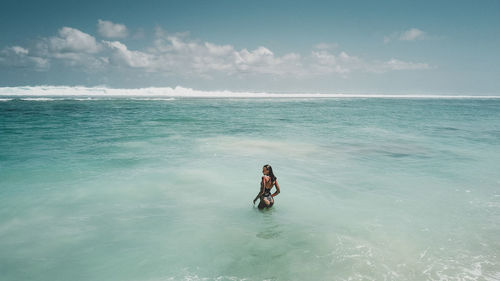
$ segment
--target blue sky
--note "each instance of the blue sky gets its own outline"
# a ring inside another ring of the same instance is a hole
[[[0,86],[49,85],[65,85],[104,86],[123,88],[181,86],[204,90],[261,91],[276,92],[371,93],[488,94],[500,94],[500,1],[142,1],[19,1],[3,0],[0,5]]]

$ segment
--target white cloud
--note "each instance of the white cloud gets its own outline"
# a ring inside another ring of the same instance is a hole
[[[365,66],[366,71],[374,73],[385,73],[391,71],[395,71],[418,70],[426,70],[434,67],[426,63],[412,62],[404,61],[393,58],[389,60],[385,61],[375,61],[370,63],[366,63]]]
[[[47,69],[50,62],[61,62],[68,66],[75,67],[81,67],[83,71],[110,70],[109,66],[125,69],[141,69],[138,71],[153,72],[164,74],[172,74],[191,78],[196,77],[206,78],[221,75],[240,77],[251,75],[263,75],[299,77],[326,75],[338,75],[343,78],[355,72],[366,72],[383,73],[389,71],[414,70],[420,70],[432,68],[426,63],[408,62],[392,58],[387,61],[369,61],[343,51],[334,51],[336,44],[319,43],[305,57],[293,52],[279,55],[272,50],[264,46],[259,46],[254,49],[243,48],[238,50],[233,45],[205,42],[190,38],[188,33],[166,33],[162,28],[157,28],[154,41],[150,47],[139,50],[131,50],[123,42],[103,40],[99,42],[91,35],[74,28],[64,27],[59,30],[58,35],[40,40],[32,50],[19,46],[8,47],[1,51],[0,63],[4,65],[30,65],[39,69]],[[412,33],[415,38],[419,37]]]
[[[393,58],[386,62],[385,63],[385,64],[389,70],[412,70],[429,69],[431,68],[429,64],[425,63],[421,63],[407,62],[399,60]]]
[[[107,21],[99,19],[98,22],[98,33],[102,36],[108,38],[124,38],[128,36],[128,31],[126,26],[122,24],[114,23],[110,21]]]
[[[15,54],[20,55],[27,55],[29,52],[29,50],[19,46],[14,46],[10,48]]]
[[[81,67],[87,71],[101,69],[108,63],[108,57],[101,55],[104,49],[102,44],[96,41],[95,37],[92,36],[77,29],[68,27],[64,27],[59,30],[58,35],[40,40],[36,45],[35,52],[41,57],[52,60],[54,59],[63,61],[67,65],[74,67],[76,66]]]
[[[384,37],[383,41],[385,42],[383,43],[388,43],[394,40],[407,41],[411,41],[424,40],[429,38],[428,34],[425,32],[417,28],[412,28],[410,29],[405,31],[399,32],[395,32],[389,35],[385,36]]]
[[[49,38],[48,42],[49,44],[50,51],[57,53],[97,53],[101,48],[100,44],[97,43],[94,37],[77,29],[72,28],[68,27],[64,27],[59,30],[59,36]]]
[[[201,42],[197,40],[190,40],[187,33],[179,34],[168,34],[159,27],[156,31],[156,39],[153,47],[148,49],[149,53],[155,55],[155,63],[152,67],[159,71],[166,71],[180,73],[184,73],[191,76],[194,73],[204,75],[210,75],[215,72],[222,73],[228,75],[263,74],[286,75],[299,75],[303,72],[300,68],[300,55],[293,53],[289,53],[282,56],[277,56],[270,50],[262,45],[253,50],[243,49],[237,50],[231,45],[220,45],[209,42]]]
[[[409,41],[421,40],[426,38],[426,33],[423,31],[417,28],[412,28],[408,30],[401,33],[399,37],[400,40]]]
[[[103,41],[104,44],[112,50],[111,62],[114,62],[120,65],[123,64],[135,68],[147,68],[152,66],[153,56],[149,54],[137,51],[131,51],[123,44],[117,41],[109,42],[111,41]]]
[[[312,62],[310,66],[315,74],[320,74],[337,73],[341,75],[341,77],[347,77],[346,74],[356,71],[359,71],[375,73],[384,73],[389,71],[410,70],[422,70],[431,68],[430,64],[424,63],[408,62],[392,58],[390,60],[382,62],[378,61],[366,61],[358,57],[349,55],[345,52],[341,52],[337,55],[331,53],[327,51],[312,51]]]
[[[338,55],[334,55],[327,51],[313,51],[311,55],[312,61],[309,65],[310,70],[307,72],[311,75],[320,75],[325,74],[336,73],[340,74],[345,78],[347,73],[351,72],[352,68],[348,63],[349,57],[346,53],[342,52],[342,58]]]
[[[11,67],[30,68],[37,71],[42,71],[48,69],[49,65],[49,60],[45,58],[40,57],[33,55],[29,55],[29,50],[25,48],[18,46],[14,46],[10,47],[6,47],[0,51],[0,65]]]

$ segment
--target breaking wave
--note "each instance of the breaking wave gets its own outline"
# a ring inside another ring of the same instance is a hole
[[[282,93],[250,92],[216,91],[202,91],[178,86],[173,88],[171,87],[154,87],[127,89],[100,87],[66,86],[22,86],[18,87],[0,87],[0,96],[46,96],[77,97],[88,96],[111,97],[159,97],[163,98],[170,97],[226,98],[433,98],[448,99],[455,98],[462,99],[466,98],[481,99],[491,99],[500,98],[498,95],[483,95],[479,96],[475,95],[430,95],[384,94],[345,94],[337,93],[333,94],[311,93]]]

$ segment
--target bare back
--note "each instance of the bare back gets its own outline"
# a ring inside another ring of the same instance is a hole
[[[264,188],[270,190],[274,186],[274,182],[271,182],[271,180],[270,176],[265,175],[264,177],[263,175],[263,178]]]

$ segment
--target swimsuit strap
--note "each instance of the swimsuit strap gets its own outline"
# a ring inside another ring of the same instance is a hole
[[[264,195],[269,194],[270,196],[271,192],[271,188],[272,189],[271,187],[270,189],[264,188],[265,189],[264,194]]]
[[[264,194],[262,195],[271,195],[271,190],[274,185],[274,182],[272,182],[272,184],[270,188],[269,189],[264,186]],[[270,178],[271,180],[271,177],[267,175],[266,175],[265,176]]]

